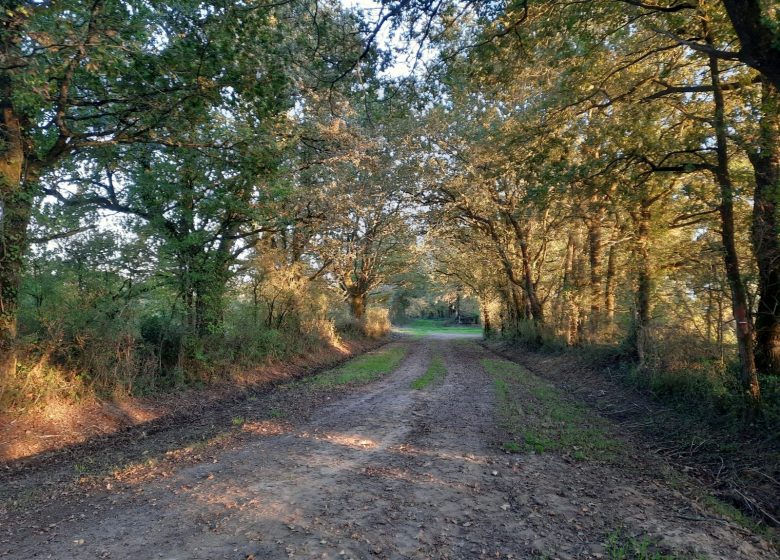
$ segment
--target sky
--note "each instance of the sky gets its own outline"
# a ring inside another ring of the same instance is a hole
[[[396,36],[392,38],[389,30],[390,26],[388,21],[377,36],[377,41],[380,46],[386,48],[391,48],[396,54],[393,64],[383,72],[384,77],[397,78],[407,76],[413,72],[414,58],[418,48],[418,44],[408,45]],[[382,8],[381,4],[373,0],[340,0],[342,5],[348,8],[363,11],[370,22],[376,22]],[[423,52],[423,61],[430,60],[433,54],[429,52]]]

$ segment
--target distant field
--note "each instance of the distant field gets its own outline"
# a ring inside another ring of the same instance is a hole
[[[409,324],[395,328],[396,331],[406,334],[418,336],[422,336],[445,333],[471,334],[478,335],[482,334],[482,329],[480,325],[460,326],[452,326],[446,325],[443,321],[434,319],[413,319]]]

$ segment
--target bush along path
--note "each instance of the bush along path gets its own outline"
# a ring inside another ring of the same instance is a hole
[[[397,341],[367,357],[317,377],[281,385],[223,421],[223,434],[107,472],[74,472],[71,480],[39,488],[4,491],[0,522],[0,557],[7,558],[335,558],[666,558],[761,559],[778,558],[768,541],[709,509],[699,497],[700,489],[683,475],[675,475],[619,437],[614,425],[546,382],[468,339],[430,335]]]

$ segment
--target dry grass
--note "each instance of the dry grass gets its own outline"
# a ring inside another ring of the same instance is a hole
[[[183,411],[202,407],[233,394],[239,394],[252,388],[302,375],[312,371],[338,364],[348,357],[365,351],[377,345],[377,341],[354,340],[342,343],[337,347],[328,345],[282,363],[269,363],[250,369],[232,371],[227,378],[205,388],[190,388],[177,392],[144,397],[117,395],[110,399],[99,399],[93,394],[86,393],[77,401],[66,395],[40,402],[36,408],[10,411],[0,414],[0,462],[11,461],[84,442],[96,436],[113,433],[128,426],[141,424]]]
[[[366,313],[363,326],[363,329],[366,335],[372,338],[378,338],[384,336],[390,331],[391,327],[388,310],[384,308],[369,308]]]

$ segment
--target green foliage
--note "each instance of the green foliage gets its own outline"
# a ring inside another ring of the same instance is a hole
[[[498,414],[505,429],[519,439],[503,444],[504,450],[512,452],[522,449],[539,453],[558,451],[567,453],[578,459],[612,460],[620,445],[607,434],[605,422],[588,411],[586,407],[565,397],[549,383],[531,374],[513,362],[497,359],[483,359],[482,366],[492,377],[498,401]]]
[[[285,360],[325,345],[339,345],[341,335],[330,320],[320,317],[323,308],[299,305],[290,309],[269,328],[266,323],[267,310],[262,301],[255,305],[241,298],[241,293],[235,288],[226,294],[234,302],[228,306],[218,327],[200,335],[190,326],[190,315],[175,293],[151,279],[131,282],[118,270],[101,270],[86,258],[100,258],[100,244],[87,239],[72,243],[64,257],[42,256],[34,261],[33,272],[25,280],[19,326],[24,335],[20,367],[4,386],[0,401],[2,408],[31,409],[56,400],[75,401],[94,394],[104,397],[121,394],[148,395],[227,378],[235,372],[254,369],[269,362]],[[296,296],[302,299],[317,297],[316,287],[308,286]],[[337,300],[320,300],[323,307],[338,306]],[[108,255],[103,268],[117,264]],[[381,329],[381,321],[377,320],[373,328]],[[365,336],[361,330],[350,336]]]
[[[339,368],[325,372],[311,378],[310,382],[316,385],[329,387],[343,385],[359,385],[369,383],[393,371],[400,363],[409,349],[404,345],[395,345],[377,350],[351,360]]]
[[[410,383],[411,388],[415,390],[421,390],[426,388],[433,384],[442,380],[446,374],[446,368],[444,364],[443,358],[440,354],[436,354],[432,359],[425,373]]]
[[[704,17],[606,3],[562,4],[501,34],[515,14],[500,5],[448,23],[436,46],[447,55],[420,98],[407,99],[381,75],[387,54],[366,46],[361,15],[329,2],[312,14],[306,4],[286,3],[245,9],[235,4],[178,0],[85,3],[66,0],[30,8],[13,1],[0,16],[8,35],[2,95],[10,101],[8,118],[18,118],[27,185],[3,176],[0,203],[7,211],[0,228],[0,251],[18,264],[28,244],[23,231],[4,224],[32,212],[31,237],[35,238],[21,290],[14,274],[2,281],[2,342],[13,340],[17,306],[23,359],[19,370],[42,385],[39,391],[17,380],[5,385],[0,399],[37,401],[81,391],[146,393],[206,382],[270,360],[283,360],[323,343],[339,345],[341,335],[382,337],[389,327],[386,308],[398,322],[413,317],[479,316],[486,328],[548,351],[585,345],[614,348],[638,364],[634,378],[659,398],[698,403],[709,415],[738,416],[747,413],[734,371],[699,361],[734,350],[728,315],[730,292],[722,261],[722,192],[712,178],[714,138],[711,96],[662,91],[665,83],[707,87],[709,67],[699,52],[669,45],[665,28],[689,36],[706,20],[718,45],[737,40],[719,3],[700,6]],[[735,236],[748,286],[757,277],[750,246],[755,143],[772,115],[751,69],[728,68],[733,83],[725,90],[728,131],[736,140],[727,165],[734,183]],[[418,318],[399,330],[414,337],[442,333],[481,334],[480,327],[454,327]],[[761,422],[776,427],[780,415],[775,381],[767,377]],[[702,353],[683,366],[672,363],[695,346]],[[541,436],[525,443],[538,449],[549,445]]]
[[[737,349],[732,308],[756,315],[756,326],[777,324],[777,238],[774,203],[760,204],[764,193],[776,193],[776,176],[770,182],[759,161],[776,157],[778,112],[778,93],[758,85],[754,71],[712,58],[668,37],[701,32],[702,21],[691,10],[649,10],[607,2],[528,6],[527,17],[518,22],[514,4],[483,12],[478,8],[454,23],[439,47],[445,51],[438,103],[424,113],[424,130],[414,138],[423,198],[431,202],[428,213],[432,268],[438,277],[465,286],[479,298],[485,320],[497,331],[544,350],[593,345],[622,345],[621,351],[643,370],[682,371],[669,363],[690,357],[726,356],[726,362],[743,355],[741,367],[732,373],[754,393],[752,407],[757,406],[757,385],[749,358],[753,342],[749,334],[740,337],[742,350]],[[739,37],[722,2],[700,5],[711,44],[728,44]],[[691,398],[720,391],[717,380],[681,377],[654,380],[653,390]],[[770,356],[768,336],[756,336],[760,358]],[[718,88],[719,64],[725,80],[722,95],[699,95]],[[766,8],[755,4],[749,11],[756,21],[765,19]],[[724,247],[741,256],[724,261]],[[470,48],[476,36],[484,40],[479,48]],[[724,120],[719,127],[700,124]]]
[[[15,274],[0,277],[3,307],[10,310],[0,326],[3,345],[15,338],[16,303],[20,303],[21,368],[2,384],[0,400],[18,405],[69,396],[64,387],[87,393],[148,393],[228,377],[232,371],[290,357],[319,345],[342,343],[332,319],[341,312],[337,265],[374,270],[362,298],[384,279],[386,256],[402,248],[402,205],[385,203],[397,190],[367,165],[375,158],[388,157],[387,149],[369,141],[363,118],[379,88],[375,80],[376,51],[363,46],[357,17],[334,3],[319,7],[315,16],[298,3],[244,9],[235,5],[184,0],[88,4],[67,0],[30,9],[12,3],[0,16],[8,33],[1,93],[10,103],[6,117],[20,121],[21,166],[32,180],[22,189],[12,177],[0,176],[0,205],[8,210],[0,219],[1,252],[19,261],[28,244],[22,228],[12,235],[7,201],[23,202],[13,216],[34,215],[29,231],[41,242],[30,253],[31,264],[21,292]],[[388,328],[386,313],[377,307],[353,336],[383,336]],[[354,56],[361,55],[359,110],[352,109],[349,98],[357,79],[348,72]],[[358,231],[363,232],[363,254],[359,260],[345,261]],[[372,193],[353,188],[357,170],[361,181],[376,176]],[[319,79],[336,78],[325,97],[318,92]],[[352,196],[352,215],[331,205]],[[331,196],[326,190],[340,190],[346,197]],[[344,218],[338,232],[333,219]]]

